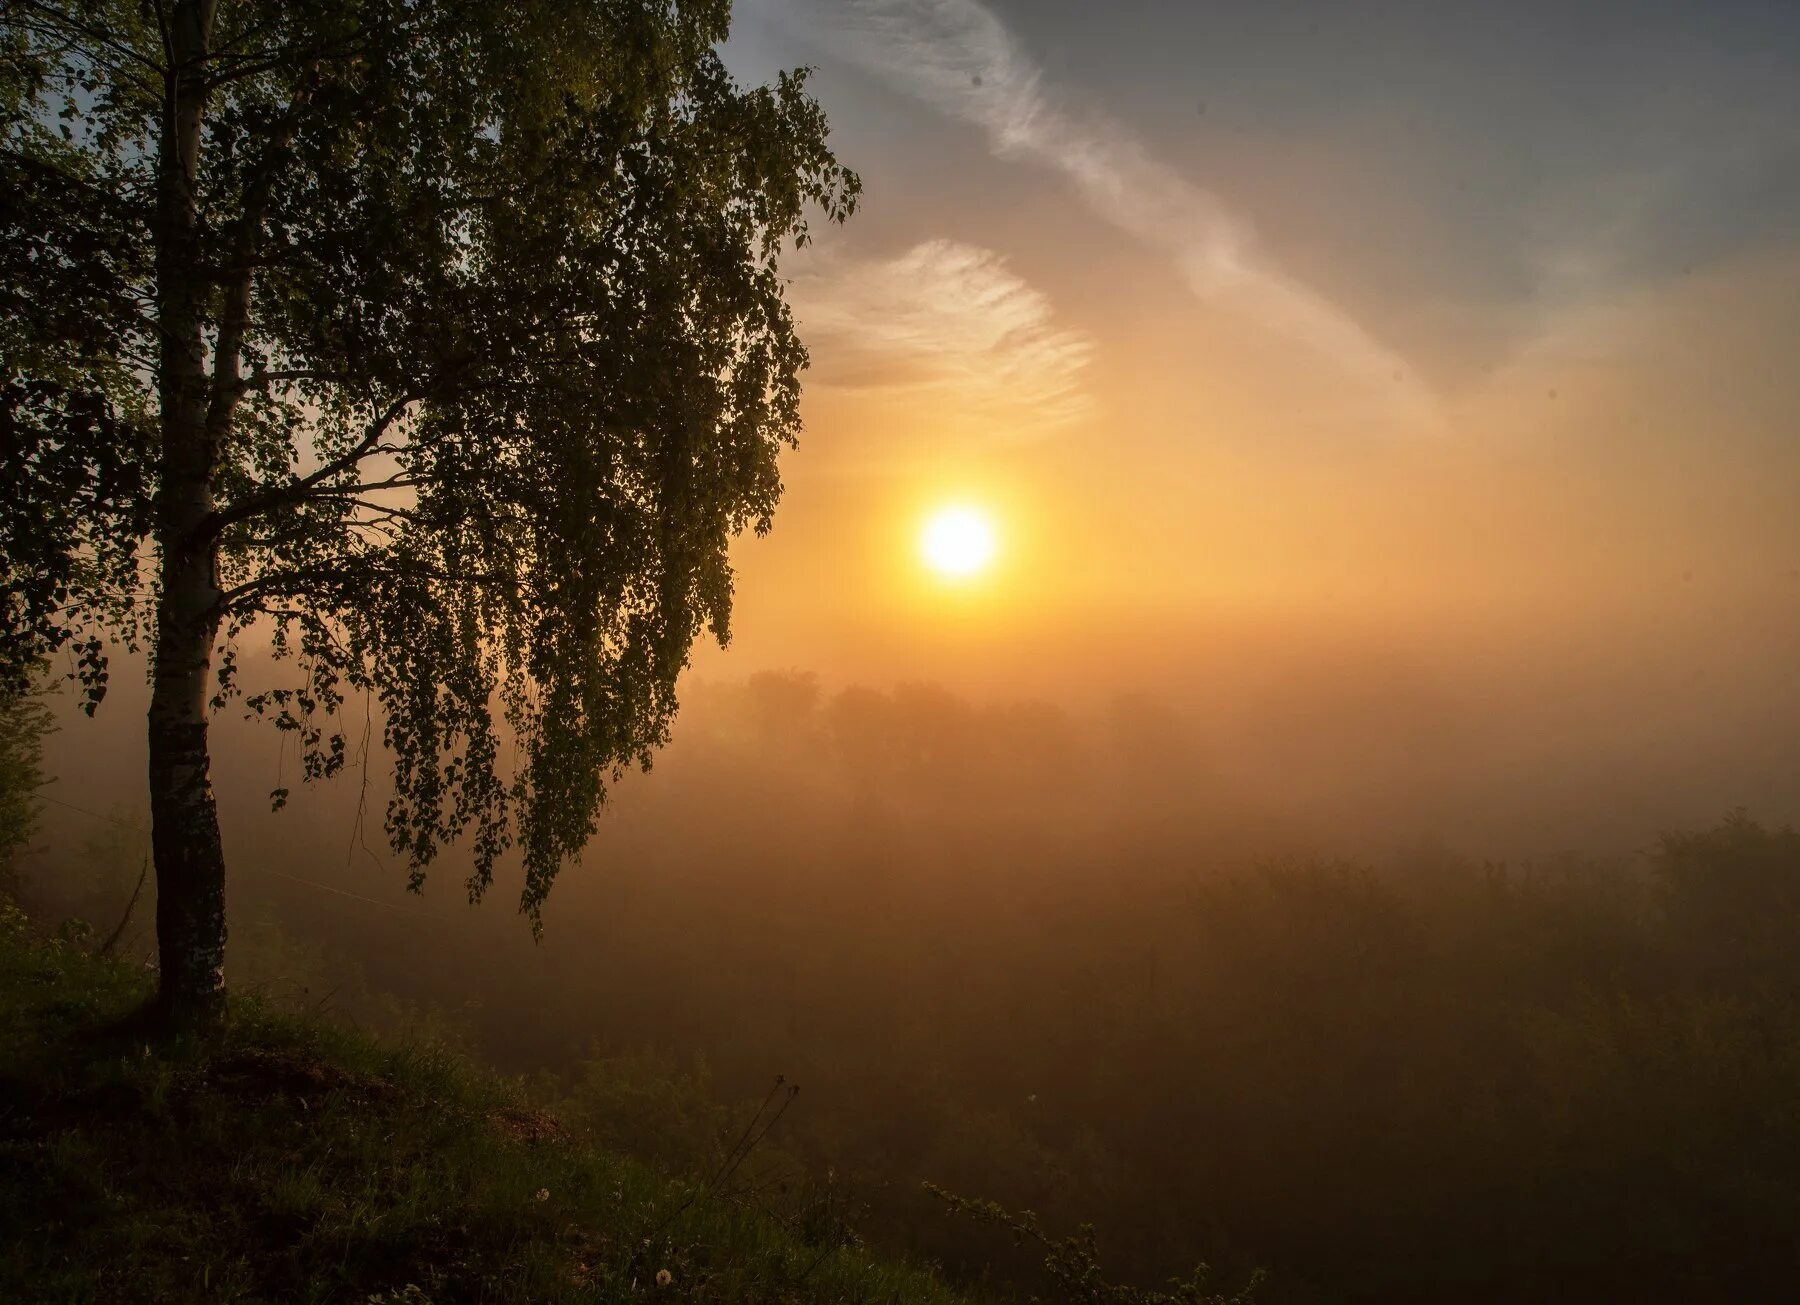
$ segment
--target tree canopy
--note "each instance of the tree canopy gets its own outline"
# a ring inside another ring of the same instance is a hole
[[[6,577],[0,668],[16,685],[45,653],[73,651],[91,710],[105,692],[109,639],[150,646],[160,675],[220,658],[206,691],[213,710],[234,700],[300,739],[307,778],[330,776],[347,761],[339,711],[353,693],[373,694],[394,768],[386,830],[418,880],[448,840],[467,835],[475,858],[468,891],[479,898],[508,848],[524,860],[523,908],[535,918],[558,868],[590,838],[609,781],[664,743],[693,640],[729,637],[733,580],[726,545],[739,531],[766,531],[782,489],[777,457],[796,438],[803,351],[782,292],[781,253],[807,242],[809,216],[848,217],[860,186],[828,148],[826,119],[800,71],[745,89],[721,62],[728,0],[307,0],[278,4],[203,0],[6,2],[0,10],[0,369]],[[273,687],[240,685],[232,647],[259,626],[296,672]],[[169,641],[175,625],[194,633],[190,654]]]

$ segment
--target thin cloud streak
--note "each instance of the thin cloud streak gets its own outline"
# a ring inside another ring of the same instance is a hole
[[[939,390],[958,410],[991,418],[996,431],[1016,439],[1045,434],[1085,419],[1094,407],[1081,382],[1094,350],[1087,335],[1058,325],[1049,299],[1014,273],[994,252],[944,239],[922,243],[892,258],[828,264],[795,280],[793,295],[802,331],[821,361],[814,383],[847,390]]]
[[[1396,414],[1413,426],[1436,426],[1436,404],[1411,367],[1325,296],[1284,272],[1258,250],[1255,232],[1217,197],[1157,160],[1121,127],[1102,120],[1076,119],[1056,105],[1040,72],[997,16],[976,0],[855,0],[823,7],[814,0],[790,0],[789,8],[806,8],[834,51],[939,110],[981,127],[997,157],[1035,161],[1065,176],[1092,210],[1145,245],[1169,256],[1197,297],[1242,312],[1334,361],[1342,370],[1390,399]]]

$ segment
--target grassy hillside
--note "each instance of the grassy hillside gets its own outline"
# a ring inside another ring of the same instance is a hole
[[[962,1299],[926,1272],[872,1257],[840,1234],[689,1182],[677,1182],[576,1140],[500,1083],[433,1051],[381,1047],[369,1039],[242,1004],[225,1034],[204,1044],[159,1048],[110,1029],[146,995],[145,973],[66,940],[34,938],[22,913],[0,897],[0,1299],[11,1302],[244,1301],[464,1302],[642,1301],[946,1303]]]

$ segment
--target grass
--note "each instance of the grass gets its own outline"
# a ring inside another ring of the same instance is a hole
[[[238,1001],[224,1031],[205,1040],[156,1046],[113,1030],[149,993],[142,969],[94,955],[79,940],[38,938],[17,908],[0,898],[0,1300],[11,1302],[406,1302],[850,1302],[943,1305],[965,1300],[929,1273],[840,1243],[811,1244],[796,1225],[758,1206],[721,1197],[580,1142],[501,1082],[436,1049],[384,1046],[367,1037]]]

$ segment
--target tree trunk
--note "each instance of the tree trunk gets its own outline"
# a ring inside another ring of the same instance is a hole
[[[217,439],[207,420],[209,391],[204,330],[212,287],[201,258],[197,185],[213,0],[179,0],[170,15],[155,234],[158,318],[161,329],[159,379],[162,444],[155,530],[160,564],[160,590],[148,727],[150,800],[158,894],[157,915],[161,1013],[176,1024],[210,1023],[224,1012],[224,860],[209,772],[207,717],[212,653],[219,626],[216,542],[206,527],[214,506],[212,483],[218,458]]]
[[[176,1024],[207,1023],[224,1011],[223,958],[226,935],[223,850],[209,774],[207,703],[212,648],[219,622],[211,612],[216,591],[210,580],[210,556],[172,567],[166,557],[163,568],[164,595],[159,607],[153,690],[148,722],[149,778],[157,888],[157,933],[160,970],[159,1007]]]

